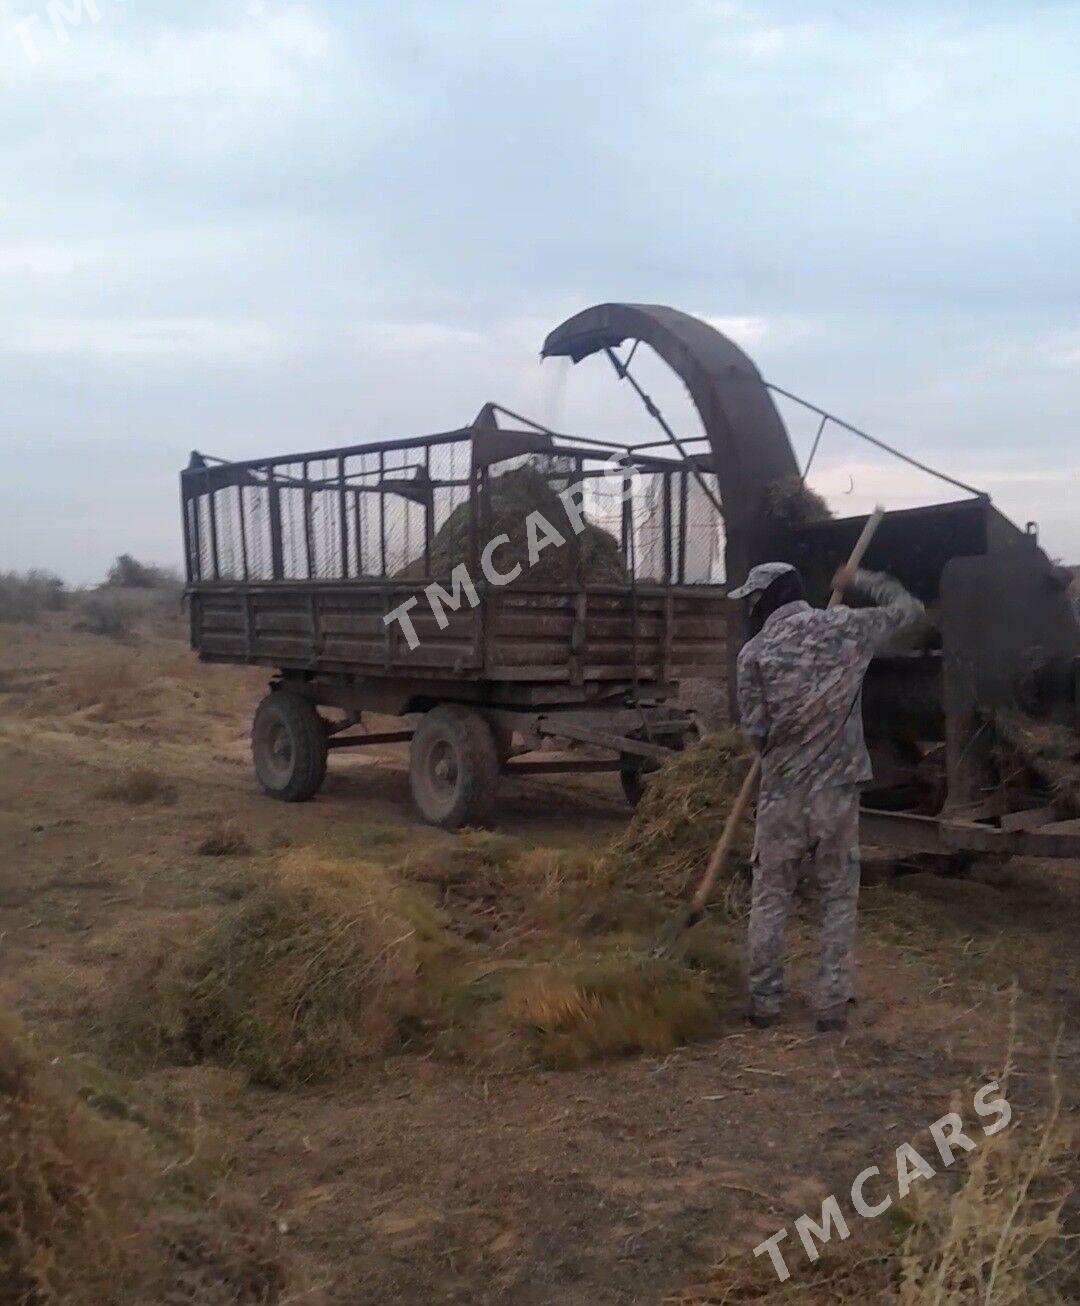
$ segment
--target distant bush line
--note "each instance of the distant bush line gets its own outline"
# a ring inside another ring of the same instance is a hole
[[[63,610],[77,591],[68,590],[62,578],[47,570],[32,569],[24,572],[12,571],[0,572],[0,622],[33,622],[43,613]],[[179,574],[172,569],[140,561],[126,552],[118,556],[108,570],[106,579],[98,589],[177,590],[182,584]],[[110,603],[81,591],[91,624],[111,627],[101,633],[115,633],[116,618]]]

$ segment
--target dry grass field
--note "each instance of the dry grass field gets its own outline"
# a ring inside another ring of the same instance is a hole
[[[1080,1070],[1080,866],[1039,862],[977,867],[963,880],[911,873],[864,889],[859,1007],[847,1036],[816,1036],[804,996],[813,962],[812,903],[805,903],[793,942],[795,991],[784,1023],[767,1034],[741,1021],[739,958],[745,896],[736,883],[676,959],[657,961],[647,947],[670,910],[676,828],[666,804],[661,875],[652,881],[615,781],[593,778],[507,784],[498,831],[445,835],[419,824],[408,803],[404,748],[391,746],[333,756],[326,788],[311,804],[275,805],[255,789],[246,737],[264,673],[200,666],[187,650],[176,595],[148,588],[14,612],[0,629],[0,1304],[199,1303],[576,1303],[895,1302],[905,1306],[1077,1301],[1080,1282],[1068,1256],[1080,1227],[1074,1126]],[[1002,1076],[1014,1122],[870,1221],[848,1213],[851,1234],[810,1265],[792,1223],[875,1164],[886,1187],[902,1142],[937,1160],[928,1125],[953,1108],[979,1140],[973,1092]],[[785,1225],[792,1278],[782,1286],[752,1247]]]

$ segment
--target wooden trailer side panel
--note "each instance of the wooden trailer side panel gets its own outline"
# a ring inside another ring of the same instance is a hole
[[[689,677],[726,680],[735,635],[735,607],[718,587],[639,587],[635,595],[624,589],[555,590],[518,587],[486,592],[479,606],[445,610],[446,624],[440,628],[422,589],[407,584],[280,584],[195,586],[191,590],[192,645],[204,660],[268,665],[287,670],[343,672],[366,676],[425,674],[440,677],[577,684],[600,681],[672,682]],[[411,649],[399,621],[385,622],[386,614],[412,598],[419,599],[408,611],[418,643]]]
[[[454,675],[479,675],[481,653],[479,612],[463,606],[458,612],[446,611],[446,628],[440,628],[420,590],[398,585],[278,585],[258,586],[204,586],[192,590],[192,645],[205,661],[252,662],[291,670],[353,672],[364,675],[437,671]],[[416,647],[411,649],[400,621],[385,622],[388,612],[417,595],[420,601],[409,613],[415,629]]]
[[[547,679],[553,670],[572,683],[602,680],[638,680],[664,683],[690,676],[726,678],[734,607],[719,587],[670,588],[642,586],[635,595],[625,590],[591,588],[580,591],[537,591],[509,589],[491,593],[487,612],[486,675],[492,679]]]

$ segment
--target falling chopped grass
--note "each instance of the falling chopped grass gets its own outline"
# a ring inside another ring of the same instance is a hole
[[[604,885],[632,886],[668,899],[684,899],[696,877],[702,873],[748,769],[749,761],[742,738],[734,729],[713,734],[675,756],[646,780],[645,792],[630,823],[597,862],[597,877]],[[752,822],[746,820],[728,863],[728,883],[717,888],[722,898],[727,890],[732,909],[738,901],[752,847]]]

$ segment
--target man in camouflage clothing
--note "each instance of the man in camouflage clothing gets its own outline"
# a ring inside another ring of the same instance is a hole
[[[818,882],[822,917],[822,938],[817,1000],[819,1030],[844,1029],[848,1004],[853,999],[857,902],[859,883],[858,812],[860,788],[873,777],[863,734],[861,699],[863,679],[873,655],[901,629],[921,616],[924,607],[893,578],[880,573],[842,568],[833,584],[842,593],[853,592],[876,607],[815,609],[804,600],[801,577],[788,563],[768,563],[753,568],[744,584],[730,595],[749,600],[751,625],[757,632],[740,651],[737,664],[739,713],[742,729],[762,758],[747,959],[751,1022],[763,1029],[778,1019],[783,992],[784,938],[801,864],[809,856]]]

